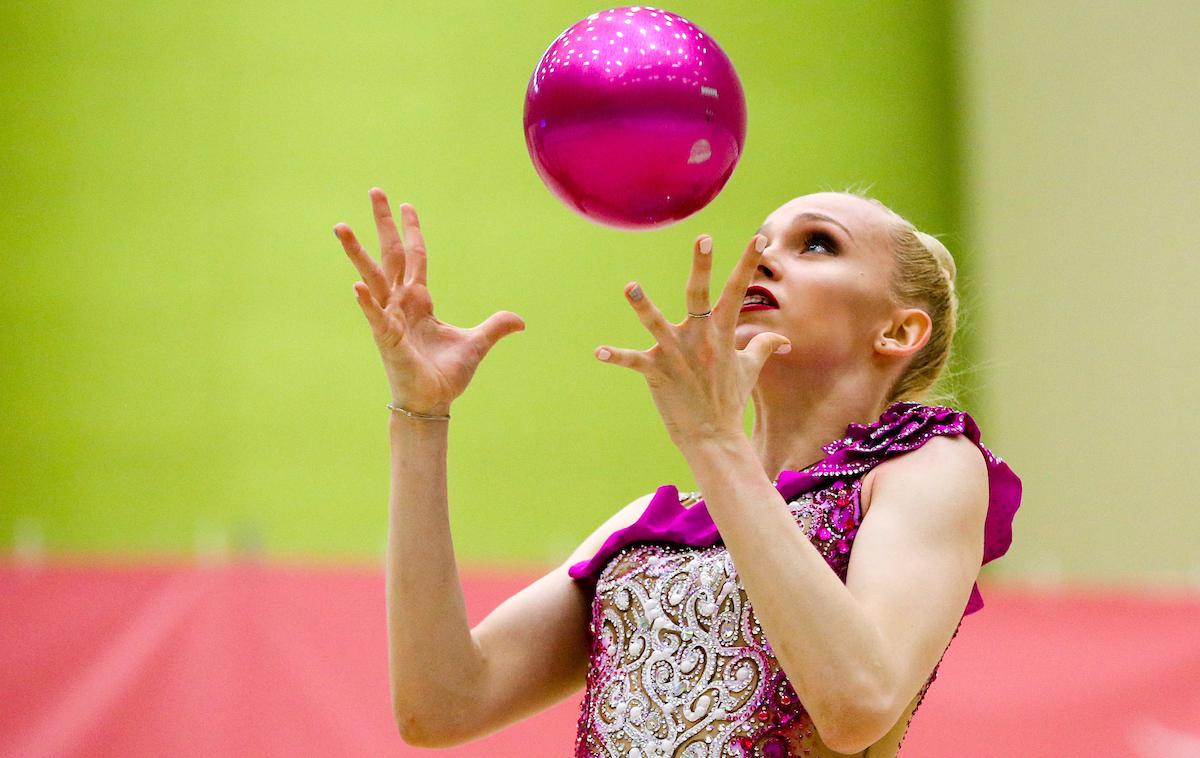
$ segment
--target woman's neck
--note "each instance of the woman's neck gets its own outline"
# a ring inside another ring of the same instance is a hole
[[[873,423],[887,407],[876,376],[844,376],[835,384],[819,387],[800,383],[793,367],[784,367],[769,372],[765,366],[753,393],[755,417],[751,442],[768,477],[774,481],[782,470],[802,470],[823,460],[826,455],[823,449],[825,445],[842,437],[849,423]]]

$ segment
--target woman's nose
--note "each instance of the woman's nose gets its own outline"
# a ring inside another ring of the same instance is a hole
[[[759,256],[759,262],[757,266],[756,273],[761,273],[769,279],[773,279],[777,268],[773,263],[773,259],[776,254],[771,244],[768,245]]]

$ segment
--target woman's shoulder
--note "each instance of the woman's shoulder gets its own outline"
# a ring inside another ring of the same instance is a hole
[[[1005,461],[983,443],[981,430],[973,417],[965,411],[944,405],[929,405],[902,400],[890,405],[876,422],[869,424],[850,424],[844,437],[826,446],[827,462],[833,471],[873,472],[884,464],[902,458],[913,464],[920,460],[935,468],[951,462],[972,444],[981,453],[987,472],[988,503],[984,534],[983,565],[1006,553],[1011,545],[1013,520],[1021,502],[1022,482]],[[971,613],[983,606],[982,598],[975,586],[966,612]],[[926,448],[925,452],[917,456],[906,455],[920,448]],[[944,439],[929,448],[927,443],[938,438]]]
[[[931,479],[943,481],[969,481],[972,488],[988,489],[988,477],[986,460],[980,453],[978,446],[974,444],[963,434],[932,435],[918,446],[901,454],[885,456],[862,477],[861,492],[863,515],[869,509],[872,496],[880,478],[891,480],[899,477],[901,481],[907,481],[912,477],[922,480]]]

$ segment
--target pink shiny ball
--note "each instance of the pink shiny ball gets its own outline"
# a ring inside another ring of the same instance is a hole
[[[733,65],[717,43],[689,20],[661,9],[631,5],[595,13],[568,27],[547,49],[529,80],[524,105],[524,136],[534,168],[547,187],[572,210],[594,222],[622,229],[652,229],[671,225],[703,209],[724,187],[742,154],[746,130],[746,106],[742,87]]]

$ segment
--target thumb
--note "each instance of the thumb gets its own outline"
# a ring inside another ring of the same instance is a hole
[[[525,324],[522,318],[518,315],[509,311],[499,311],[472,329],[485,354],[503,337],[525,329]]]
[[[776,333],[764,332],[756,335],[752,338],[745,348],[757,361],[760,366],[774,353],[785,353],[791,350],[791,343],[785,336]]]

